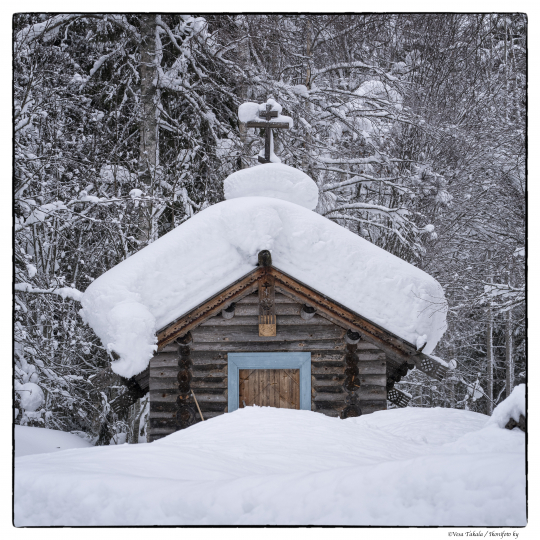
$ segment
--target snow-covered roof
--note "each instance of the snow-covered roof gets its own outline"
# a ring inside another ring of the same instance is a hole
[[[276,165],[264,164],[232,175],[226,182],[226,194],[235,193],[236,197],[206,208],[175,229],[119,264],[94,281],[83,294],[81,314],[109,350],[114,350],[121,358],[111,365],[115,372],[127,378],[145,370],[156,347],[156,332],[254,269],[259,251],[269,249],[275,267],[401,338],[419,347],[426,343],[423,351],[429,355],[446,329],[446,303],[442,288],[437,281],[426,273],[307,208],[312,205],[310,188],[301,171],[282,165],[283,177],[289,175],[291,190],[288,202],[279,192],[288,184],[276,174]],[[242,192],[249,177],[253,179],[253,190]],[[293,191],[298,182],[306,185],[305,193]],[[267,186],[259,181],[261,176],[276,184]]]

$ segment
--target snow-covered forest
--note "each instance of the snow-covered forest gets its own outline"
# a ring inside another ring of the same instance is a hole
[[[126,388],[117,383],[104,390],[92,384],[92,378],[110,363],[109,353],[79,315],[81,295],[94,279],[208,206],[223,200],[223,181],[232,171],[254,166],[265,139],[238,121],[238,106],[247,101],[261,103],[273,97],[294,120],[294,128],[275,133],[275,148],[283,163],[304,171],[319,184],[318,213],[434,276],[442,285],[449,304],[448,329],[434,353],[453,367],[440,383],[415,370],[395,386],[413,395],[410,406],[466,409],[488,415],[526,377],[525,294],[525,156],[527,19],[524,14],[220,15],[60,15],[16,14],[13,21],[14,59],[15,239],[15,423],[80,433],[99,445],[144,439],[145,397],[125,414],[114,403]]]

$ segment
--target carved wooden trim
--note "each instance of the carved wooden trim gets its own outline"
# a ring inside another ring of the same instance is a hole
[[[274,277],[266,272],[259,278],[258,285],[259,307],[259,315],[258,319],[259,329],[259,336],[268,336],[266,337],[276,336],[276,318]]]
[[[410,396],[395,388],[391,388],[393,389],[388,390],[387,399],[391,402],[398,406],[398,407],[403,408],[407,406],[411,398]]]
[[[169,343],[196,327],[209,318],[219,313],[224,307],[228,307],[232,303],[254,292],[258,286],[258,279],[265,269],[257,268],[230,286],[224,289],[208,300],[196,307],[186,314],[171,323],[157,333],[158,343],[158,353]]]

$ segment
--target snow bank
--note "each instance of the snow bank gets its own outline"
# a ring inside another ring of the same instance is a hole
[[[318,200],[318,188],[315,182],[307,175],[298,169],[280,163],[271,163],[237,171],[229,176],[224,183],[225,198],[228,200],[241,197],[259,196],[280,199],[292,202],[311,210],[316,208]]]
[[[525,437],[523,432],[485,428],[486,416],[464,410],[409,408],[377,412],[363,417],[340,420],[309,411],[250,407],[200,423],[151,444],[98,447],[15,459],[15,524],[19,526],[70,525],[288,525],[517,526],[526,525],[525,468]]]
[[[63,450],[78,448],[92,448],[91,444],[76,435],[56,430],[15,425],[15,458],[29,455],[54,453]]]
[[[106,347],[117,352],[122,358],[112,364],[113,371],[125,377],[130,377],[146,369],[155,347],[155,333],[168,324],[254,269],[259,251],[267,249],[272,252],[273,265],[414,345],[420,336],[428,342],[423,352],[430,353],[446,329],[446,302],[442,288],[436,280],[424,272],[319,215],[291,202],[265,197],[243,197],[222,202],[200,212],[180,226],[102,275],[91,284],[83,295],[81,315],[94,330]]]
[[[525,388],[525,384],[520,384],[514,388],[510,396],[500,403],[494,410],[492,415],[489,419],[488,424],[494,424],[501,428],[504,428],[512,417],[518,423],[521,415],[526,418]]]

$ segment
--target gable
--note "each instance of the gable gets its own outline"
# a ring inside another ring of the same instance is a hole
[[[158,350],[162,350],[168,344],[199,326],[208,319],[218,314],[232,304],[257,291],[260,283],[269,274],[274,279],[276,292],[279,292],[301,304],[313,307],[316,313],[345,330],[351,330],[360,334],[361,338],[385,352],[396,368],[406,369],[403,365],[415,366],[420,370],[437,379],[441,380],[448,368],[437,359],[419,351],[411,344],[319,292],[272,266],[257,268],[225,289],[157,332]]]

